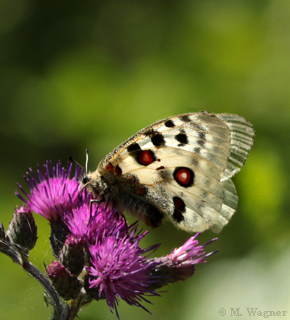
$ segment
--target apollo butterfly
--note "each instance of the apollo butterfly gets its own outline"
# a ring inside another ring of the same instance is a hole
[[[138,132],[112,151],[100,162],[96,171],[84,175],[82,179],[82,185],[105,200],[109,199],[121,213],[126,210],[152,227],[160,226],[164,218],[171,220],[175,225],[189,232],[200,232],[209,229],[217,233],[221,231],[235,212],[237,207],[238,199],[236,189],[231,179],[243,167],[253,143],[254,137],[253,126],[242,116],[231,114],[211,114],[207,112],[189,113],[170,117],[152,124]]]

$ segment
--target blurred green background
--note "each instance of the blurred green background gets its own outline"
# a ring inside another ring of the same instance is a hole
[[[69,154],[84,164],[86,147],[90,150],[89,169],[94,170],[101,159],[117,145],[142,128],[158,120],[175,114],[205,110],[216,113],[228,112],[241,114],[254,124],[256,135],[255,143],[245,167],[234,179],[240,198],[238,211],[215,243],[207,247],[208,252],[219,248],[220,252],[209,258],[207,264],[198,266],[195,275],[186,282],[168,286],[162,298],[152,297],[153,306],[146,305],[154,315],[120,302],[119,312],[122,319],[232,319],[239,307],[240,319],[250,319],[247,308],[257,308],[261,311],[288,311],[282,319],[290,319],[289,243],[290,211],[289,185],[290,167],[289,129],[290,121],[290,2],[286,0],[227,1],[211,0],[181,0],[177,1],[151,0],[73,1],[1,0],[0,5],[0,77],[1,209],[1,220],[6,228],[19,201],[14,195],[17,181],[24,185],[23,175],[29,169],[48,160],[66,162]],[[50,310],[44,306],[41,286],[3,254],[0,258],[0,319],[49,319]],[[168,224],[157,230],[151,230],[143,242],[144,246],[163,243],[157,255],[168,254],[173,248],[182,244],[190,235]],[[31,261],[44,271],[43,262],[50,264],[49,225],[40,217],[36,217],[39,229],[37,246],[31,253]],[[79,314],[82,320],[116,319],[104,301],[93,303]],[[209,231],[199,237],[202,244],[216,236]]]

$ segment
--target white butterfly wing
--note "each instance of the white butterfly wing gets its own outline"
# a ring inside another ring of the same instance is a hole
[[[168,217],[175,224],[188,231],[198,232],[210,228],[215,232],[219,232],[232,216],[236,209],[238,200],[235,187],[230,178],[241,169],[245,162],[249,151],[253,143],[254,132],[251,125],[243,117],[228,114],[212,115],[206,112],[202,112],[171,117],[160,121],[140,131],[110,153],[100,164],[98,168],[99,175],[110,185],[110,196],[120,209],[126,208],[134,214],[137,210],[139,216],[150,222],[154,226],[158,225],[159,217],[153,222],[152,213],[155,208],[161,213],[160,220],[164,216]]]

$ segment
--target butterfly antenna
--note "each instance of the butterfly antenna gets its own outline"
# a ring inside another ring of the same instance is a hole
[[[86,156],[85,169],[85,173],[87,176],[88,170],[88,149],[86,149]]]
[[[76,160],[71,157],[73,156],[70,156],[68,157],[70,161],[74,163],[80,167],[83,168],[83,166],[79,164]]]

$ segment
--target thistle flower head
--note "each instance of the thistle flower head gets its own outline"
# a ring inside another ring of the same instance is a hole
[[[217,251],[206,254],[204,248],[204,247],[217,239],[213,239],[209,242],[204,245],[198,245],[199,243],[197,239],[196,239],[200,233],[197,233],[187,241],[180,247],[174,249],[169,255],[159,258],[151,259],[158,263],[158,265],[152,273],[157,277],[163,278],[167,282],[162,285],[179,281],[183,281],[185,280],[194,274],[196,265],[206,263],[206,258]],[[161,285],[157,282],[151,286],[156,289]]]
[[[141,303],[142,300],[149,302],[144,296],[151,295],[158,295],[158,293],[150,289],[151,283],[156,280],[149,276],[152,269],[154,269],[158,262],[148,260],[145,255],[155,250],[160,245],[155,245],[146,249],[142,249],[139,245],[140,240],[146,235],[146,232],[142,234],[137,233],[137,227],[128,227],[124,218],[116,219],[111,220],[111,228],[106,230],[101,230],[101,236],[99,236],[94,244],[89,246],[90,257],[89,277],[90,288],[98,288],[100,297],[104,295],[111,310],[115,310],[117,314],[118,298],[125,300],[128,304],[140,307],[148,311]]]
[[[59,219],[58,208],[70,206],[76,200],[80,186],[79,187],[78,179],[81,173],[80,167],[76,166],[74,177],[70,178],[72,171],[72,163],[68,163],[67,169],[63,168],[60,161],[53,167],[51,161],[46,161],[43,172],[39,165],[37,170],[38,180],[36,177],[32,169],[27,172],[24,178],[30,189],[30,194],[27,194],[20,184],[17,185],[24,195],[21,195],[16,189],[15,193],[32,211],[41,215],[49,221]]]

